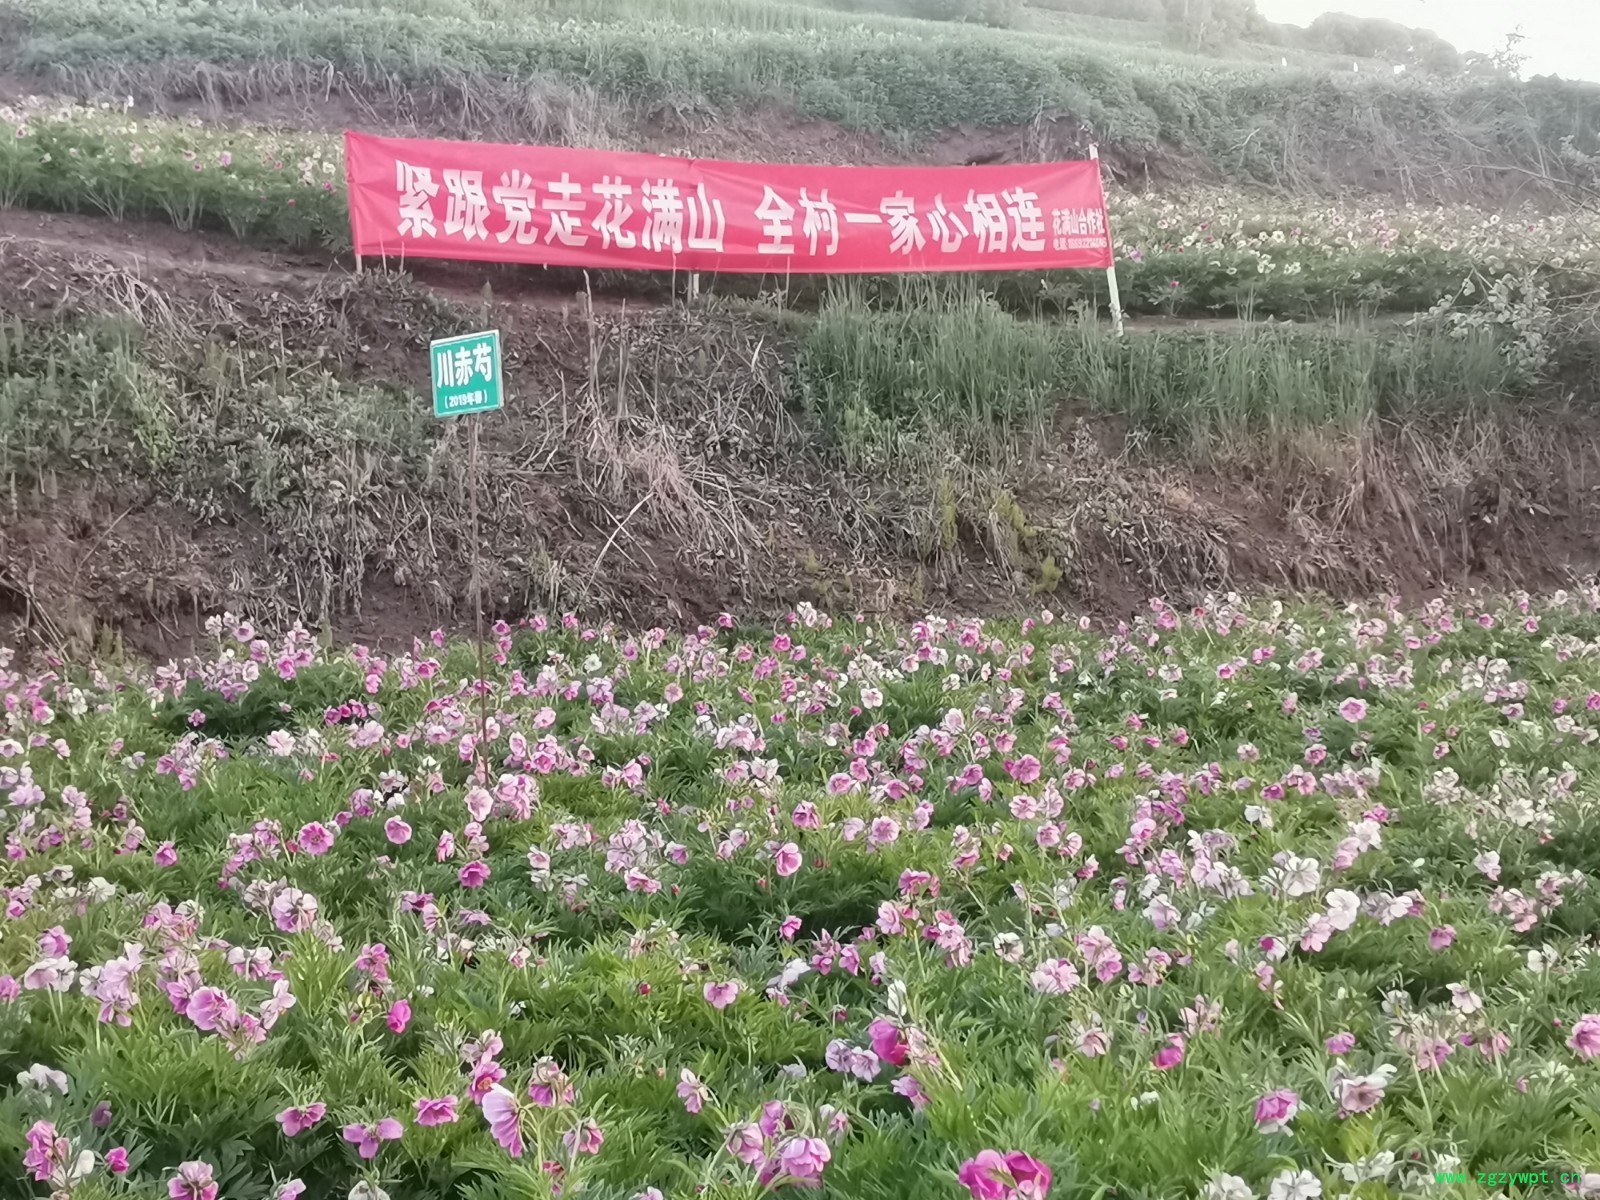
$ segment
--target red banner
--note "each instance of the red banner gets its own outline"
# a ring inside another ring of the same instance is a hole
[[[845,167],[740,163],[561,148],[387,138],[345,133],[353,248],[361,255],[695,272],[829,274],[1110,267],[1111,245],[1099,164],[1093,161],[960,167]]]

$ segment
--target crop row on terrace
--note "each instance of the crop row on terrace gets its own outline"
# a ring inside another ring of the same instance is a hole
[[[1195,315],[1246,313],[1298,317],[1358,311],[1419,311],[1451,296],[1470,307],[1490,297],[1495,280],[1524,293],[1534,287],[1556,296],[1593,290],[1600,222],[1590,214],[1515,211],[1502,215],[1461,205],[1373,207],[1202,188],[1152,199],[1114,188],[1109,197],[1125,307],[1132,312]],[[35,103],[0,110],[0,207],[29,207],[165,220],[184,231],[207,227],[266,244],[341,250],[349,246],[341,142],[333,136],[140,117],[110,108]],[[989,281],[1011,308],[1068,310],[1079,302],[1104,303],[1105,281],[1095,272],[1008,274]],[[870,287],[891,296],[904,282],[882,279]]]
[[[482,687],[472,648],[419,637],[407,651],[331,650],[301,631],[270,640],[236,616],[213,617],[214,648],[182,665],[25,670],[0,651],[4,938],[0,945],[0,1070],[0,1170],[78,1200],[124,1197],[553,1197],[744,1200],[812,1185],[849,1200],[1087,1200],[1088,1196],[1310,1199],[1485,1195],[1434,1173],[1550,1169],[1584,1197],[1600,1191],[1600,971],[1594,949],[1600,840],[1593,775],[1600,770],[1600,592],[1336,610],[1214,601],[1190,613],[1162,605],[1113,633],[1043,614],[1019,625],[930,619],[902,629],[797,610],[765,629],[726,618],[680,636],[558,619],[494,629]]]
[[[527,89],[550,81],[580,85],[629,108],[654,112],[713,107],[729,122],[755,102],[770,100],[859,129],[915,135],[957,126],[1025,128],[1041,120],[1071,119],[1105,141],[1141,154],[1177,149],[1232,177],[1272,183],[1337,184],[1353,160],[1390,186],[1425,191],[1493,177],[1497,168],[1531,169],[1590,182],[1600,126],[1600,87],[1556,81],[1444,83],[1234,65],[1045,36],[881,18],[852,19],[795,6],[676,4],[658,12],[634,5],[616,14],[585,4],[530,14],[518,6],[418,3],[401,12],[274,3],[83,0],[6,0],[15,44],[2,60],[16,72],[50,72],[56,79],[160,100],[201,95],[263,100],[291,79],[361,101],[437,87],[451,99],[440,107],[471,128],[520,129]]]

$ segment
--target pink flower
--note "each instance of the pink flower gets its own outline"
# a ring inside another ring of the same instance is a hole
[[[412,1011],[408,1000],[402,998],[394,1003],[389,1009],[386,1020],[387,1025],[391,1032],[397,1035],[402,1034],[406,1028],[412,1016]]]
[[[793,876],[802,866],[802,856],[799,848],[795,842],[787,842],[780,846],[776,851],[774,856],[776,873],[781,877]]]
[[[312,856],[321,856],[331,849],[335,838],[335,832],[319,822],[310,822],[301,828],[296,839],[302,851]]]
[[[779,927],[780,936],[787,941],[792,940],[802,926],[802,919],[796,915],[785,916]]]
[[[490,868],[487,863],[480,860],[475,860],[462,867],[458,873],[459,882],[463,888],[473,889],[481,887],[486,883],[491,873]]]
[[[159,845],[153,854],[153,860],[156,866],[164,868],[169,867],[177,863],[178,855],[173,843],[168,840]]]
[[[386,1117],[372,1124],[348,1124],[342,1130],[343,1139],[357,1146],[359,1156],[366,1161],[375,1158],[383,1141],[400,1139],[404,1130],[397,1119]]]
[[[129,1168],[128,1153],[125,1147],[119,1146],[107,1151],[105,1158],[107,1167],[112,1174],[124,1174]]]
[[[877,1018],[868,1025],[868,1034],[872,1051],[878,1058],[895,1066],[902,1066],[907,1062],[909,1055],[909,1045],[903,1037],[900,1028],[883,1018]]]
[[[785,1139],[758,1176],[758,1182],[761,1186],[789,1184],[797,1187],[812,1188],[820,1187],[823,1170],[831,1158],[831,1152],[826,1142],[819,1138],[798,1136]]]
[[[306,1191],[306,1185],[297,1178],[284,1181],[273,1195],[272,1200],[297,1200]]]
[[[1328,1037],[1325,1041],[1325,1048],[1330,1055],[1337,1057],[1347,1054],[1354,1046],[1356,1042],[1355,1034],[1348,1032],[1341,1032]]]
[[[1341,717],[1352,723],[1361,722],[1367,715],[1367,704],[1357,697],[1350,697],[1341,703],[1338,710]]]
[[[326,1112],[326,1104],[319,1102],[315,1102],[303,1107],[290,1107],[277,1114],[275,1119],[279,1122],[285,1136],[292,1138],[310,1129],[322,1120]]]
[[[1274,1134],[1283,1131],[1296,1115],[1300,1106],[1300,1100],[1297,1093],[1289,1089],[1278,1089],[1257,1098],[1254,1117],[1258,1132],[1264,1134]]]
[[[520,1128],[521,1114],[517,1099],[510,1091],[496,1083],[485,1095],[482,1102],[482,1110],[495,1140],[511,1157],[520,1158],[524,1152],[524,1143]]]
[[[168,1181],[168,1193],[170,1200],[216,1200],[220,1186],[213,1180],[213,1169],[211,1165],[202,1161],[189,1161],[180,1165],[174,1178]]]
[[[385,835],[390,844],[401,845],[407,843],[412,835],[412,827],[398,816],[392,816],[384,824]]]
[[[1371,1074],[1364,1076],[1351,1076],[1343,1074],[1342,1069],[1336,1067],[1331,1089],[1338,1104],[1338,1116],[1343,1117],[1367,1111],[1377,1106],[1384,1098],[1386,1089],[1397,1073],[1397,1069],[1389,1064],[1382,1064]]]
[[[958,1171],[958,1181],[967,1188],[973,1200],[1044,1200],[1049,1191],[1052,1175],[1049,1167],[1023,1152],[1013,1151],[1003,1154],[994,1150],[982,1150],[977,1156],[962,1163]]]
[[[563,1134],[563,1141],[570,1153],[594,1155],[598,1153],[604,1141],[604,1134],[598,1125],[591,1120],[585,1119],[577,1130],[570,1130]]]
[[[449,1095],[439,1098],[418,1098],[415,1103],[416,1114],[415,1122],[418,1126],[427,1127],[456,1122],[459,1116],[456,1111],[457,1099],[456,1095]]]
[[[723,982],[708,982],[704,985],[703,994],[706,1001],[718,1010],[725,1009],[736,1000],[742,989],[741,983],[736,980]]]
[[[701,1113],[705,1101],[709,1098],[709,1091],[693,1072],[685,1068],[680,1071],[680,1081],[676,1088],[676,1093],[683,1102],[686,1110],[691,1114]]]
[[[1584,1014],[1574,1023],[1572,1032],[1566,1044],[1577,1054],[1580,1059],[1586,1062],[1600,1056],[1600,1014]]]
[[[1429,939],[1430,948],[1435,951],[1440,951],[1450,946],[1456,938],[1456,932],[1453,926],[1446,925],[1441,927],[1436,927],[1430,930]]]
[[[1183,1061],[1185,1044],[1184,1039],[1181,1035],[1172,1035],[1166,1045],[1157,1051],[1152,1060],[1152,1064],[1159,1070],[1170,1070]]]
[[[765,1156],[765,1139],[762,1130],[754,1124],[744,1123],[733,1127],[728,1132],[725,1143],[727,1149],[731,1155],[746,1165],[753,1165],[762,1161]]]

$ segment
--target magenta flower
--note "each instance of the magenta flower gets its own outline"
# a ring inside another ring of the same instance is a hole
[[[104,1129],[110,1125],[113,1117],[111,1105],[105,1101],[99,1101],[91,1111],[91,1124],[96,1128]]]
[[[292,1138],[312,1128],[323,1119],[326,1112],[326,1105],[321,1102],[316,1102],[300,1107],[290,1107],[280,1112],[275,1118],[281,1126],[285,1136]]]
[[[872,1051],[878,1058],[895,1066],[904,1066],[909,1055],[909,1046],[898,1027],[884,1018],[876,1018],[868,1025],[868,1033]]]
[[[169,840],[161,843],[153,853],[154,864],[158,867],[166,868],[176,864],[178,860],[178,854],[173,843]]]
[[[68,1162],[71,1156],[70,1140],[61,1136],[51,1122],[38,1120],[28,1130],[26,1136],[28,1149],[23,1156],[23,1166],[33,1172],[33,1178],[37,1181],[48,1181],[53,1171],[59,1166]]]
[[[780,846],[775,853],[775,869],[778,876],[783,877],[791,876],[800,870],[803,859],[799,848],[795,842],[787,842]]]
[[[1440,951],[1450,946],[1456,938],[1456,932],[1453,926],[1446,925],[1440,927],[1436,927],[1430,930],[1429,939],[1430,948],[1435,951]]]
[[[517,1098],[509,1091],[496,1083],[485,1095],[482,1102],[482,1111],[495,1140],[511,1157],[520,1158],[524,1152],[524,1143],[520,1128],[521,1113]]]
[[[168,1193],[170,1200],[216,1200],[220,1188],[213,1178],[213,1166],[202,1161],[191,1161],[180,1164],[175,1177],[168,1181]]]
[[[1566,1044],[1575,1052],[1580,1059],[1586,1062],[1600,1056],[1600,1015],[1590,1013],[1582,1016],[1574,1023],[1572,1032]]]
[[[490,877],[491,871],[489,865],[481,860],[474,860],[461,868],[458,873],[458,880],[463,888],[474,889],[482,887]]]
[[[118,1146],[106,1152],[105,1159],[108,1170],[113,1174],[121,1175],[129,1169],[128,1152],[125,1147]]]
[[[1043,1200],[1048,1194],[1052,1176],[1048,1166],[1022,1152],[1014,1151],[1003,1154],[994,1150],[984,1150],[972,1159],[965,1161],[958,1170],[958,1181],[967,1188],[973,1200]]]
[[[740,993],[742,986],[738,980],[722,982],[707,982],[704,986],[703,993],[705,1000],[718,1010],[725,1009],[735,1001]]]
[[[404,1130],[397,1119],[386,1117],[372,1124],[349,1124],[342,1129],[343,1140],[356,1145],[359,1156],[363,1159],[370,1160],[376,1156],[383,1141],[400,1139]]]
[[[802,924],[801,918],[795,915],[785,916],[779,927],[780,936],[787,941],[792,941],[800,929]]]
[[[538,1061],[533,1068],[528,1088],[528,1095],[539,1107],[548,1108],[564,1105],[571,1105],[574,1101],[574,1092],[569,1078],[553,1059],[546,1057]]]
[[[1354,1034],[1346,1031],[1332,1035],[1325,1040],[1325,1048],[1330,1055],[1337,1057],[1347,1054],[1355,1045],[1357,1040]]]
[[[335,838],[335,832],[319,822],[310,822],[301,828],[297,836],[296,840],[302,851],[312,856],[321,856],[332,848]]]
[[[397,845],[402,845],[409,841],[412,835],[412,827],[398,816],[392,816],[385,822],[384,827],[385,836],[390,843]]]
[[[1153,1057],[1152,1062],[1156,1069],[1164,1071],[1174,1068],[1183,1061],[1185,1049],[1185,1041],[1181,1035],[1172,1035],[1166,1045],[1160,1048]]]
[[[456,1107],[458,1102],[455,1094],[437,1098],[418,1098],[415,1103],[416,1112],[415,1122],[418,1126],[429,1127],[456,1122],[458,1118]]]
[[[1296,1115],[1300,1106],[1300,1099],[1297,1093],[1289,1089],[1278,1089],[1261,1096],[1256,1102],[1254,1118],[1259,1134],[1275,1134],[1283,1131]]]
[[[219,1025],[230,1026],[237,1022],[239,1016],[237,1006],[221,989],[207,986],[198,989],[189,998],[185,1013],[198,1029],[209,1032],[217,1030]]]
[[[402,998],[394,1003],[389,1009],[386,1019],[387,1026],[392,1033],[398,1035],[403,1033],[412,1017],[412,1011],[408,1000]]]

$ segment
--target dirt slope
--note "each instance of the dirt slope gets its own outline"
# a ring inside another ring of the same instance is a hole
[[[1197,472],[1135,452],[1125,430],[1069,406],[1055,437],[1005,480],[1030,529],[1021,539],[992,522],[963,521],[954,550],[922,559],[895,530],[906,500],[884,481],[843,475],[817,455],[786,403],[784,366],[794,322],[741,310],[578,295],[525,271],[419,264],[415,282],[372,274],[357,280],[323,259],[247,250],[226,239],[88,219],[0,211],[0,317],[28,323],[70,315],[132,314],[176,344],[275,345],[287,361],[313,360],[348,378],[427,388],[425,342],[437,331],[429,305],[480,306],[490,283],[493,323],[505,331],[514,392],[510,410],[484,425],[486,486],[480,544],[490,616],[585,604],[638,621],[699,619],[725,609],[772,611],[804,598],[834,608],[917,613],[935,607],[990,614],[1049,605],[1123,615],[1154,593],[1192,597],[1211,589],[1315,590],[1335,595],[1470,585],[1553,586],[1600,566],[1600,439],[1582,423],[1546,414],[1431,429],[1378,428],[1357,439],[1244,450],[1230,468]],[[173,479],[111,470],[88,455],[9,495],[0,511],[0,614],[35,641],[93,638],[114,629],[142,650],[171,654],[198,635],[204,615],[228,606],[264,620],[304,616],[352,637],[384,641],[438,625],[469,625],[471,564],[459,428],[429,429],[441,477],[424,496],[378,486],[327,517],[321,567],[309,569],[295,531],[239,495],[199,512]],[[1061,573],[1056,587],[1042,591],[1037,565],[1047,553]]]

